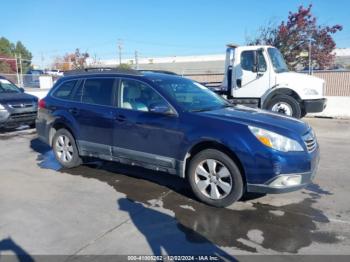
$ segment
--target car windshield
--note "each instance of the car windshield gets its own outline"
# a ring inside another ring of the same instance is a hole
[[[0,79],[0,93],[19,93],[21,92],[19,88],[15,85],[13,84],[9,81],[5,79]]]
[[[173,77],[159,78],[153,77],[150,79],[163,89],[169,96],[173,97],[181,108],[185,111],[196,112],[213,110],[225,107],[233,106],[216,94],[197,82],[188,79],[177,77]]]
[[[274,48],[268,48],[268,53],[270,57],[273,67],[276,73],[287,72],[288,70],[289,72],[288,67],[282,55],[278,49]]]

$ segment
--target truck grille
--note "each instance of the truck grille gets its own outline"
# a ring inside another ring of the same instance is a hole
[[[316,137],[313,131],[312,130],[307,133],[307,134],[303,136],[303,139],[309,153],[313,152],[317,147],[317,142]]]

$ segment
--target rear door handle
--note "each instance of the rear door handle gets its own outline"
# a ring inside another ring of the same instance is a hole
[[[68,110],[71,114],[76,115],[80,112],[79,111],[77,108],[72,108]]]
[[[118,115],[116,118],[117,121],[120,122],[125,122],[126,121],[126,117],[123,115]]]

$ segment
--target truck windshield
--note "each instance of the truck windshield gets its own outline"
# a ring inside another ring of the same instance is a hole
[[[225,107],[232,106],[222,98],[204,86],[194,81],[187,79],[178,77],[174,77],[158,78],[152,77],[152,81],[162,88],[170,97],[174,98],[179,106],[185,111],[196,112],[213,110]]]
[[[274,48],[268,48],[268,53],[270,57],[273,67],[276,73],[286,72],[289,71],[286,63],[282,55],[278,49]]]
[[[19,93],[21,92],[20,89],[9,81],[5,79],[0,79],[0,93]]]

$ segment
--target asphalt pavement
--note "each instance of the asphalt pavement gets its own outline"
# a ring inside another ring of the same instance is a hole
[[[0,255],[18,253],[33,255],[111,255],[115,254],[140,255],[152,254],[189,255],[217,254],[224,257],[243,254],[315,254],[319,255],[350,254],[350,120],[342,120],[309,118],[305,120],[315,129],[321,148],[321,159],[319,169],[313,184],[301,191],[278,195],[248,195],[243,199],[227,208],[213,208],[199,202],[195,199],[184,180],[165,174],[113,163],[97,161],[69,170],[62,169],[56,161],[50,148],[38,140],[34,130],[28,130],[0,133]]]

